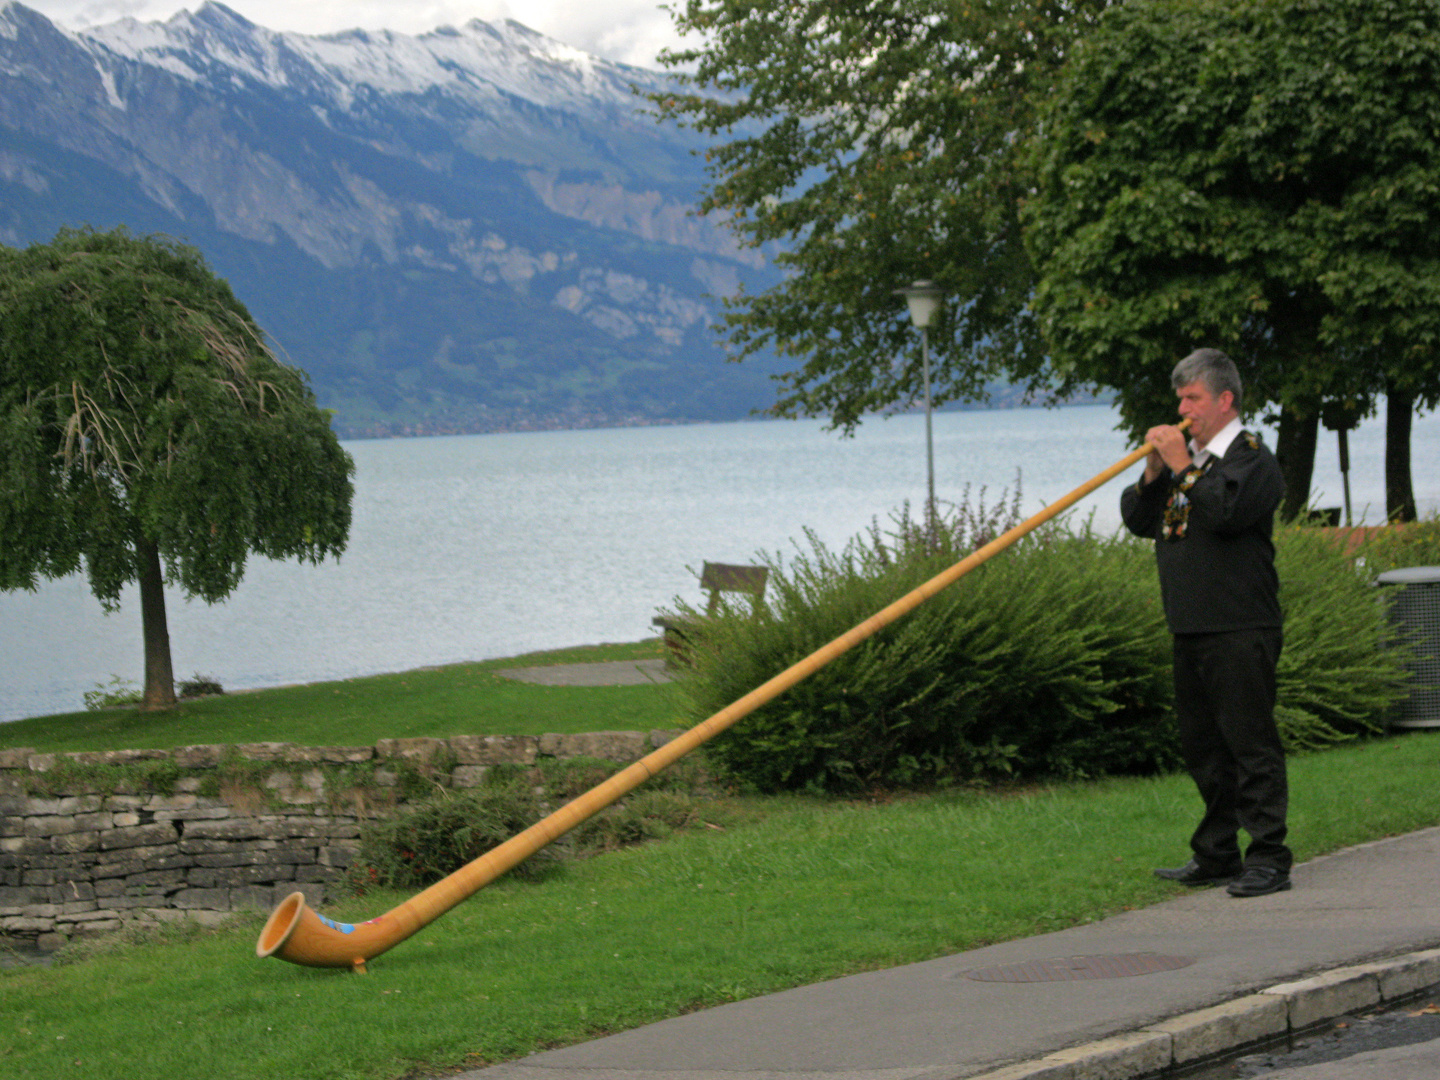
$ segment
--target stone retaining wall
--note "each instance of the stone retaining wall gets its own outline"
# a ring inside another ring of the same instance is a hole
[[[451,788],[475,787],[494,764],[533,766],[544,759],[592,758],[627,764],[674,737],[672,732],[612,732],[587,734],[382,740],[374,746],[317,748],[275,743],[46,755],[25,749],[0,750],[0,942],[52,951],[73,937],[112,932],[131,922],[193,918],[212,923],[241,908],[267,910],[292,891],[303,891],[312,907],[324,903],[326,889],[342,877],[357,853],[361,826],[405,803],[403,776],[419,776]],[[101,767],[157,763],[179,770],[162,795],[123,781],[84,779],[108,774]],[[367,784],[332,791],[356,765],[367,770]],[[241,784],[219,780],[235,762],[245,763],[251,782]]]

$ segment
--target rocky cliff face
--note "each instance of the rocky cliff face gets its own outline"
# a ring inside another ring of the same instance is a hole
[[[764,365],[728,365],[708,328],[722,296],[774,280],[763,260],[690,211],[703,178],[694,137],[645,116],[640,93],[663,88],[666,76],[590,57],[514,23],[470,23],[418,36],[356,31],[320,37],[271,32],[212,2],[160,25],[125,21],[72,34],[18,3],[0,4],[0,243],[46,241],[62,225],[166,232],[200,247],[294,363],[309,371],[322,403],[338,409],[337,424],[345,433],[468,430],[735,417],[768,402]]]

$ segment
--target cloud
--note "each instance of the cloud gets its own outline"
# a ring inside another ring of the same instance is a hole
[[[480,16],[487,18],[508,17],[568,44],[599,56],[625,63],[654,68],[657,54],[664,48],[676,48],[682,40],[674,28],[670,16],[653,0],[515,0],[509,3],[498,0],[492,6],[503,10],[503,15]]]

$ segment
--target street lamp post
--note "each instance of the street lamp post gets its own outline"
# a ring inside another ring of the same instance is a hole
[[[1346,527],[1352,526],[1351,499],[1349,476],[1349,462],[1348,431],[1357,427],[1360,421],[1360,409],[1353,400],[1339,399],[1325,402],[1322,406],[1321,420],[1325,428],[1337,432],[1339,457],[1344,499],[1344,523]]]
[[[932,422],[932,405],[928,343],[928,326],[939,307],[944,291],[930,280],[918,280],[909,286],[894,291],[906,299],[912,323],[921,330],[922,338],[922,368],[925,405],[925,424],[927,467],[927,529],[929,542],[933,543],[936,529],[936,510]]]

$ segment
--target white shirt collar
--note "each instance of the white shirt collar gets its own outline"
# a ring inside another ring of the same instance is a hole
[[[1223,458],[1229,447],[1239,435],[1243,429],[1240,419],[1238,415],[1212,437],[1203,449],[1195,449],[1194,440],[1190,440],[1190,447],[1194,464],[1203,466],[1211,455],[1218,459]]]

